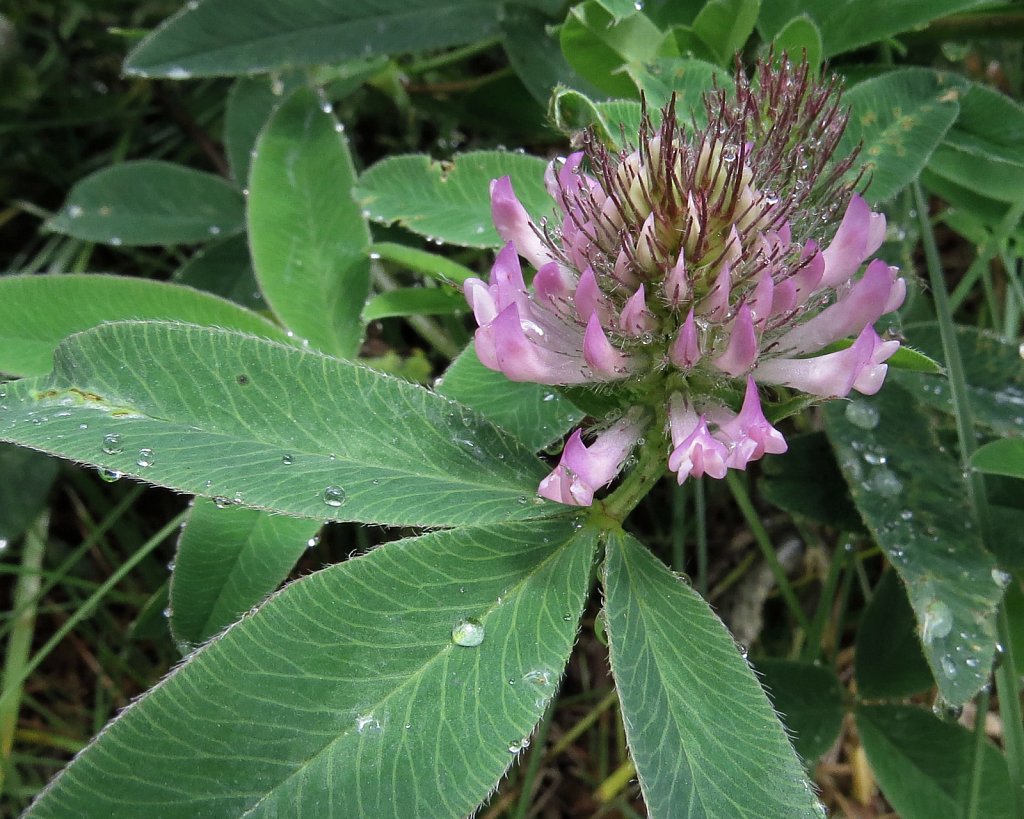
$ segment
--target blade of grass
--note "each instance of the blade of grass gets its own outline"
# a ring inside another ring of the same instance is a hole
[[[11,679],[5,679],[4,689],[0,697],[0,714],[14,697],[15,692],[62,640],[80,623],[96,611],[98,603],[146,557],[178,528],[188,515],[187,510],[178,514],[140,547],[138,551],[116,569],[104,583],[100,585],[52,636]]]
[[[734,470],[730,470],[726,476],[727,483],[775,579],[782,596],[794,618],[805,632],[810,631],[810,623],[798,600],[787,575],[779,560],[771,541],[754,508],[746,488]]]
[[[45,511],[24,535],[21,563],[22,570],[15,587],[13,599],[15,608],[21,611],[20,615],[12,620],[13,628],[7,644],[1,687],[4,692],[4,701],[0,706],[0,795],[4,788],[4,774],[11,754],[21,703],[24,679],[28,676],[23,673],[28,661],[35,626],[36,614],[35,605],[31,603],[37,596],[49,524],[49,515]]]

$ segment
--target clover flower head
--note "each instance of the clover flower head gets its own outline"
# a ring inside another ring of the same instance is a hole
[[[705,125],[679,123],[672,100],[654,120],[645,112],[636,144],[618,152],[605,147],[592,131],[584,133],[582,150],[550,165],[544,179],[561,212],[556,224],[532,219],[517,198],[508,176],[491,184],[492,216],[505,245],[498,253],[488,281],[469,279],[464,291],[476,319],[475,349],[482,363],[513,380],[591,388],[627,397],[618,416],[587,446],[579,429],[567,440],[560,463],[540,485],[540,495],[566,504],[590,506],[596,490],[614,480],[636,444],[648,431],[671,439],[668,466],[682,483],[689,476],[725,477],[726,471],[786,450],[786,441],[764,416],[759,386],[784,387],[824,399],[878,391],[899,341],[881,339],[872,324],[902,303],[906,287],[896,268],[878,259],[866,263],[883,242],[886,221],[855,190],[858,180],[849,178],[854,156],[833,159],[846,123],[837,81],[815,82],[806,64],[760,62],[753,81],[737,68],[734,93],[719,89],[704,98]],[[528,287],[524,279],[521,257],[537,271]]]

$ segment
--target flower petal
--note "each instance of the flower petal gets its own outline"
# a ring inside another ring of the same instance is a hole
[[[492,218],[499,235],[506,241],[514,244],[518,253],[528,260],[536,269],[550,261],[551,257],[541,238],[535,230],[527,212],[514,193],[510,177],[506,176],[491,182],[490,189]]]
[[[673,364],[681,369],[686,370],[693,368],[701,357],[701,352],[692,306],[686,320],[681,326],[669,353],[669,357]]]
[[[713,360],[713,364],[719,369],[732,376],[736,377],[748,371],[753,365],[757,358],[758,352],[758,341],[751,310],[749,305],[743,304],[739,309],[731,330],[729,342],[726,349],[720,356]]]
[[[595,374],[604,378],[597,380],[608,380],[622,378],[628,374],[631,358],[613,347],[606,335],[596,311],[590,316],[585,333],[583,351],[584,358]]]

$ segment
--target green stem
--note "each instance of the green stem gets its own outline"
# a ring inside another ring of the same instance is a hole
[[[404,72],[410,75],[414,75],[441,68],[460,62],[479,53],[490,49],[499,43],[499,38],[492,38],[487,40],[476,42],[470,45],[449,51],[434,57],[427,58],[416,61],[405,67]]]
[[[986,739],[985,734],[985,724],[989,703],[989,693],[987,687],[981,691],[977,699],[975,717],[973,757],[970,785],[965,813],[965,819],[979,819],[978,811],[980,798]]]
[[[0,711],[7,706],[21,686],[57,645],[81,622],[94,613],[99,602],[148,555],[178,528],[187,517],[188,511],[183,511],[176,516],[140,547],[138,551],[116,569],[104,583],[99,586],[20,670],[11,680],[4,679],[4,689],[0,697]]]
[[[821,642],[835,598],[836,591],[841,573],[847,565],[851,552],[847,547],[852,546],[852,539],[844,537],[839,540],[842,545],[833,557],[828,574],[822,588],[820,601],[808,631],[801,658],[808,663],[818,659],[821,652]]]
[[[640,448],[637,464],[626,476],[620,485],[597,509],[620,524],[640,502],[663,475],[665,470],[665,442],[662,436],[654,431]],[[652,430],[658,429],[656,424]]]
[[[677,571],[685,571],[685,548],[686,532],[685,528],[686,510],[686,490],[684,484],[674,483],[672,490],[672,505],[671,560],[673,568]]]
[[[545,755],[543,749],[546,742],[555,709],[555,701],[551,701],[533,739],[533,749],[529,756],[520,787],[520,798],[513,815],[514,819],[526,819],[532,800],[534,783]]]
[[[694,495],[696,526],[697,568],[697,577],[696,588],[703,597],[707,598],[708,592],[708,543],[706,517],[706,502],[704,477],[694,479]]]
[[[982,245],[967,271],[949,298],[951,316],[961,306],[992,259],[1007,240],[1012,230],[1016,228],[1024,215],[1024,199],[1010,208],[1004,217]]]
[[[725,477],[735,500],[749,527],[775,579],[782,596],[794,617],[805,632],[810,631],[810,623],[797,598],[784,569],[779,561],[769,536],[760,520],[744,485],[734,470],[730,470]]]
[[[967,477],[966,484],[968,497],[984,543],[991,543],[989,510],[983,475],[969,468],[969,460],[977,446],[972,409],[969,402],[965,370],[960,354],[946,290],[944,273],[928,213],[928,204],[919,183],[915,182],[913,187],[927,265],[947,368],[963,468]],[[1021,710],[1008,620],[1004,604],[998,613],[997,633],[1006,653],[995,675],[999,694],[1000,710],[1005,730],[1004,739],[1010,778],[1018,815],[1024,817],[1024,723],[1021,718]]]

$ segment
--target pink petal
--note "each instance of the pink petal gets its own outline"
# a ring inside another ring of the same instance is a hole
[[[755,325],[759,330],[763,330],[764,325],[771,312],[775,286],[770,269],[764,269],[761,274],[757,284],[749,300],[750,310]]]
[[[590,315],[585,334],[583,350],[584,358],[592,369],[595,375],[603,376],[605,380],[625,377],[629,370],[630,357],[620,352],[613,347],[606,335],[596,311]]]
[[[713,437],[708,428],[706,418],[702,415],[694,422],[690,419],[696,415],[690,410],[685,413],[670,413],[670,419],[674,448],[668,459],[669,469],[677,473],[677,480],[681,485],[689,476],[700,477],[705,474],[717,479],[723,478],[727,470],[726,461],[728,452],[724,444]],[[670,406],[678,401],[678,396],[674,396]]]
[[[492,181],[490,187],[492,218],[499,235],[506,241],[514,244],[519,254],[528,260],[537,269],[552,259],[540,237],[535,231],[526,211],[515,195],[510,177],[506,176]]]
[[[891,297],[896,269],[890,267],[883,261],[877,259],[869,264],[865,273],[842,298],[809,320],[795,327],[779,339],[777,349],[781,353],[798,355],[819,350],[833,342],[859,332],[868,324],[872,324],[881,316]]]
[[[757,388],[753,378],[748,378],[744,401],[740,411],[732,420],[720,424],[720,433],[728,437],[731,448],[728,464],[730,468],[744,469],[749,462],[760,459],[765,453],[780,454],[788,450],[788,446],[782,434],[769,423],[763,412]]]
[[[887,373],[887,365],[883,363],[897,351],[900,345],[898,340],[883,341],[876,335],[873,349],[869,360],[858,375],[852,388],[866,395],[874,395],[881,387]]]
[[[482,326],[490,322],[497,316],[498,310],[493,299],[490,294],[488,284],[477,278],[468,278],[463,284],[463,293],[474,314],[478,326]]]
[[[669,272],[663,284],[663,291],[665,299],[672,308],[677,308],[682,301],[689,293],[690,285],[685,266],[685,249],[681,247],[677,260]]]
[[[680,328],[676,339],[669,353],[670,361],[681,369],[688,370],[695,366],[701,356],[698,336],[692,306],[686,320]]]
[[[595,441],[588,447],[582,442],[581,430],[576,430],[566,442],[559,464],[540,484],[538,492],[541,496],[569,505],[588,506],[592,504],[595,491],[613,481],[621,469],[624,462],[638,441],[643,428],[637,421],[640,413],[632,412],[607,429],[599,433]]]
[[[819,288],[825,269],[825,259],[814,240],[808,240],[802,249],[800,266],[787,280],[794,283],[796,292],[796,306],[804,304],[811,295]]]
[[[580,383],[589,380],[581,361],[550,350],[531,341],[524,331],[517,305],[511,304],[488,325],[479,329],[476,335],[476,346],[481,362],[490,367],[491,351],[501,372],[512,381],[524,381],[555,385]]]
[[[751,375],[759,382],[785,385],[815,395],[828,398],[846,396],[853,387],[864,368],[872,366],[872,358],[878,337],[873,328],[868,324],[851,347],[840,351],[805,359],[779,358],[766,361],[755,368]]]
[[[603,320],[608,316],[609,310],[607,300],[599,287],[595,273],[591,267],[587,266],[581,274],[574,296],[575,309],[580,320],[585,321],[589,319],[596,311]]]
[[[572,278],[570,273],[555,262],[549,262],[538,269],[533,281],[533,287],[540,301],[554,307],[558,312],[563,313],[568,311],[576,282]]]
[[[711,290],[698,306],[698,311],[712,321],[720,321],[724,318],[728,311],[731,280],[731,271],[728,263],[723,263],[719,273]]]
[[[857,194],[853,194],[847,208],[839,228],[833,240],[823,253],[825,261],[825,272],[821,283],[821,287],[834,287],[849,279],[867,257],[876,251],[884,238],[885,230],[885,215],[873,213],[865,200]]]
[[[735,377],[747,372],[757,359],[758,349],[757,335],[752,318],[750,306],[745,304],[740,307],[733,325],[728,345],[725,351],[712,362],[719,369],[728,374]]]
[[[644,293],[644,287],[642,283],[632,297],[628,298],[619,317],[619,328],[625,335],[638,336],[645,332],[653,329],[657,325],[654,319],[647,309]]]

